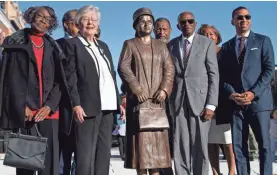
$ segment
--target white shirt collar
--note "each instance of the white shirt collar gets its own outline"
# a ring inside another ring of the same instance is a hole
[[[250,33],[250,30],[247,32],[246,33],[244,36],[244,37],[248,38]],[[238,40],[241,36],[240,37],[237,33],[236,35],[236,40]]]
[[[91,42],[87,40],[79,33],[78,33],[77,37],[79,38],[82,43],[86,46],[92,45],[100,47],[99,46],[99,45],[96,39],[94,39],[94,42]]]
[[[182,41],[184,42],[186,38],[188,40],[190,44],[192,44],[195,34],[194,32],[190,37],[187,38],[183,36],[183,33],[182,36]]]

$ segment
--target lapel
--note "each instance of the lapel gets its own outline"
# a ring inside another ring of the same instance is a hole
[[[26,50],[28,54],[31,61],[36,64],[37,63],[36,60],[35,55],[33,49],[32,43],[30,39],[29,40],[26,46],[25,45],[26,49]]]
[[[229,44],[230,49],[231,53],[232,54],[234,58],[236,58],[237,61],[236,47],[236,37],[235,37],[232,39],[231,40]]]
[[[186,73],[188,69],[188,65],[189,66],[192,59],[194,59],[193,56],[194,58],[197,52],[199,48],[200,49],[202,48],[198,46],[200,45],[200,42],[199,35],[195,33],[192,44],[190,51],[189,57],[188,60],[187,67],[185,71],[185,73]]]
[[[255,41],[255,35],[251,30],[250,33],[247,39],[246,53],[245,54],[244,60],[244,64],[248,62],[248,59],[247,61],[249,53],[251,49],[254,45]]]
[[[195,33],[195,36],[194,36],[190,52],[189,56],[189,60],[187,61],[189,61],[191,57],[195,56],[195,54],[196,54],[198,50],[196,49],[200,49],[199,45],[200,45],[199,35]]]
[[[43,58],[42,62],[43,60],[42,65],[42,69],[46,63],[47,65],[47,61],[49,63],[48,61],[53,51],[53,48],[49,42],[44,38],[44,47]]]
[[[181,53],[181,49],[183,49],[182,40],[182,35],[180,35],[176,41],[176,43],[174,47],[176,48],[176,52],[177,56],[176,54],[177,61],[182,69],[183,71],[184,69],[184,67],[183,58]]]
[[[140,54],[144,51],[138,46],[141,44],[138,38],[134,38],[133,40],[136,48],[137,48],[139,55],[141,59],[142,64],[144,73],[145,75],[146,80],[148,83],[150,87],[149,88],[151,87],[152,83],[153,76],[153,72],[151,72],[151,80],[148,80],[146,73],[146,66],[144,66],[148,63],[147,62],[146,58],[142,57],[142,54]],[[155,65],[154,61],[155,59],[154,60],[154,55],[157,54],[157,48],[156,48],[154,43],[155,41],[151,36],[151,40],[152,54],[152,62],[153,60],[152,64]]]
[[[238,60],[238,58],[236,52],[236,37],[234,37],[229,41],[228,46],[228,50],[229,58],[231,58],[230,61],[230,63],[235,64],[237,66],[239,65]]]

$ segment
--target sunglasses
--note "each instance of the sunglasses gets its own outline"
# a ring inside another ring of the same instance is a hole
[[[184,25],[188,22],[190,24],[191,24],[195,23],[195,19],[190,19],[186,20],[181,20],[178,22],[182,25]]]
[[[251,15],[238,15],[237,18],[237,20],[243,20],[244,17],[246,20],[250,20],[251,19]]]

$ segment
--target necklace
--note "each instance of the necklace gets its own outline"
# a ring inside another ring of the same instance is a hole
[[[40,49],[44,47],[44,42],[42,42],[42,44],[38,46],[32,41],[32,45],[37,49]]]

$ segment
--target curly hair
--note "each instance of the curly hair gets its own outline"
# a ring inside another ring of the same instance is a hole
[[[204,35],[205,29],[209,28],[213,29],[215,34],[217,37],[217,44],[216,42],[217,45],[221,43],[222,42],[222,38],[220,33],[215,26],[210,25],[206,24],[202,24],[198,30],[198,32],[197,33],[201,35]]]
[[[51,22],[48,24],[50,25],[48,29],[48,33],[51,35],[54,30],[58,27],[58,22],[57,17],[55,13],[54,9],[48,6],[37,6],[35,7],[31,7],[27,9],[24,13],[24,16],[23,17],[27,24],[31,24],[35,18],[35,16],[40,9],[44,9],[47,10],[51,18]]]

